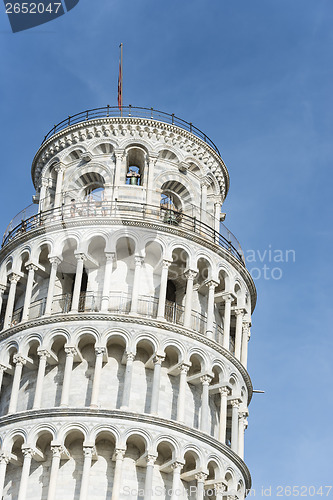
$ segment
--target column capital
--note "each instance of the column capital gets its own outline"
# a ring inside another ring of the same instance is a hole
[[[52,266],[56,265],[57,266],[62,262],[61,258],[57,256],[51,256],[49,257],[48,258],[48,259]]]
[[[3,294],[5,291],[7,287],[7,284],[2,284],[1,282],[0,287],[0,294]]]
[[[196,276],[198,272],[198,270],[192,269],[186,269],[184,272],[184,276],[185,276],[187,280],[193,280]]]
[[[35,452],[35,450],[34,449],[27,446],[28,447],[23,447],[22,445],[22,455],[23,453],[24,457],[33,458],[33,456]]]
[[[118,159],[122,159],[124,155],[124,150],[122,149],[114,149],[114,154],[117,160]]]
[[[177,460],[171,464],[171,469],[173,470],[178,469],[180,472],[183,467],[184,467],[185,463],[186,462],[178,461]]]
[[[224,483],[220,482],[219,483],[215,483],[214,486],[215,492],[218,494],[220,494],[226,491],[226,485]]]
[[[231,292],[230,293],[226,293],[223,295],[223,299],[225,303],[230,303],[235,299],[235,295]]]
[[[44,359],[47,360],[51,355],[50,353],[47,349],[39,348],[37,349],[37,353],[40,358],[40,359]]]
[[[234,309],[234,312],[236,316],[240,316],[241,315],[243,317],[245,313],[245,309],[240,307],[238,307]]]
[[[13,272],[9,277],[10,284],[11,283],[18,283],[18,282],[21,278],[21,276],[20,275]]]
[[[203,472],[198,472],[200,473],[195,474],[195,479],[199,482],[204,483],[206,480],[208,476],[209,475]]]
[[[180,373],[184,373],[187,374],[191,366],[190,364],[186,363],[182,363],[178,368],[178,371],[179,369]]]
[[[115,460],[123,460],[125,456],[126,450],[127,449],[116,448],[113,455]]]
[[[53,446],[52,443],[50,447],[53,457],[59,458],[63,458],[65,456],[70,457],[68,450],[62,445],[58,444],[54,444]]]
[[[230,402],[233,408],[235,408],[239,409],[240,403],[239,399],[232,399],[234,400],[230,400]]]
[[[0,455],[0,464],[5,464],[7,465],[9,463],[10,459],[9,455],[7,453],[3,452],[1,452]]]
[[[17,353],[18,354],[14,354],[13,359],[13,363],[16,365],[23,366],[27,363],[27,359],[22,356],[21,354]]]
[[[38,269],[38,265],[37,265],[33,263],[29,263],[25,266],[28,271],[32,271],[36,272]]]
[[[248,340],[250,340],[251,332],[250,333],[251,322],[249,321],[244,321],[243,324],[243,334],[246,335],[247,335]]]
[[[126,357],[127,361],[134,361],[136,354],[132,352],[126,352],[125,355],[126,353]]]
[[[172,260],[164,259],[162,261],[162,268],[167,269],[169,268],[173,261]]]
[[[66,346],[65,344],[64,350],[67,356],[71,356],[73,357],[77,355],[78,353],[78,351],[76,347],[74,346]]]
[[[139,267],[140,266],[144,263],[144,257],[139,255],[136,255],[134,256],[135,266]]]
[[[213,289],[211,288],[215,289],[219,284],[216,280],[212,279],[210,279],[206,281],[206,286],[207,284],[208,288]]]
[[[211,183],[209,179],[206,176],[202,178],[201,181],[201,185],[202,189],[203,187],[207,187],[207,188],[209,187]]]
[[[211,375],[206,374],[200,377],[200,382],[201,380],[202,385],[209,385],[213,378]]]
[[[221,393],[221,396],[228,396],[230,393],[230,391],[228,387],[224,386],[219,388],[219,392]]]
[[[107,261],[111,261],[113,262],[116,258],[116,253],[114,252],[109,252],[105,251],[105,257]]]
[[[95,348],[95,352],[96,356],[100,356],[105,354],[106,352],[106,347],[102,346],[96,346]]]
[[[77,261],[82,261],[83,263],[86,259],[86,255],[82,252],[74,252],[74,255]]]
[[[91,445],[92,446],[83,446],[83,451],[85,459],[86,458],[92,458],[94,454],[95,455],[96,455],[96,451],[95,446]]]
[[[156,455],[148,454],[146,458],[147,466],[152,466],[154,465],[157,458],[157,456]]]
[[[58,162],[54,167],[55,172],[58,173],[63,172],[64,170],[64,165],[60,162]]]
[[[153,360],[154,365],[159,364],[161,365],[165,358],[165,355],[157,354],[155,354]]]
[[[39,186],[40,188],[43,187],[45,188],[48,187],[49,183],[48,179],[44,177],[42,177],[40,181]]]

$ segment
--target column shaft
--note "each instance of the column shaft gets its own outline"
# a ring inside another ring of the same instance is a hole
[[[162,361],[163,363],[164,358],[163,356],[159,356],[157,355],[154,359],[154,366],[153,383],[151,401],[151,411],[149,411],[153,414],[158,414],[158,404],[160,388],[161,367]]]
[[[165,312],[166,296],[167,292],[168,270],[171,263],[170,261],[164,260],[163,263],[161,275],[160,289],[159,298],[158,304],[157,319],[162,320],[166,319],[165,318]]]
[[[55,167],[55,171],[57,172],[56,187],[55,194],[54,207],[57,208],[61,206],[61,196],[63,177],[63,171],[62,167],[59,165]]]
[[[232,300],[231,296],[226,296],[225,299],[224,321],[223,334],[223,347],[228,350],[230,349],[230,331],[231,311],[231,300]]]
[[[85,500],[87,499],[89,483],[89,479],[92,459],[93,449],[92,447],[85,447],[83,448],[84,454],[84,460],[82,476],[80,492],[79,500]]]
[[[13,380],[12,384],[12,388],[9,406],[8,413],[15,413],[17,408],[17,404],[19,392],[21,377],[24,363],[25,365],[27,361],[18,354],[14,355],[13,361],[15,364],[15,368]]]
[[[185,402],[186,392],[187,378],[187,374],[189,369],[189,365],[184,364],[180,366],[179,386],[179,390],[177,402],[177,420],[181,422],[185,422]]]
[[[18,496],[17,500],[26,500],[26,496],[28,487],[28,482],[30,471],[31,463],[33,452],[31,449],[25,449],[23,450],[24,458],[22,469]]]
[[[54,291],[56,276],[58,266],[61,260],[56,257],[54,257],[49,259],[51,264],[51,268],[49,281],[47,297],[45,309],[45,315],[49,315],[51,314]]]
[[[181,473],[181,469],[183,468],[184,464],[179,462],[175,462],[172,466],[173,472],[172,489],[172,493],[171,500],[179,500],[181,497],[181,492],[182,492],[180,475]]]
[[[213,338],[213,334],[214,314],[214,309],[215,305],[214,298],[215,288],[217,285],[217,283],[212,281],[208,283],[208,290],[207,317],[206,334],[208,338]]]
[[[220,389],[221,397],[220,413],[219,424],[219,441],[225,444],[226,442],[227,419],[227,397],[229,392],[227,388],[225,387],[224,387]]]
[[[27,267],[28,271],[28,275],[26,287],[24,304],[22,316],[22,321],[24,321],[28,320],[29,316],[29,310],[31,302],[32,291],[35,271],[38,267],[31,265]]]
[[[193,290],[193,283],[196,272],[192,270],[188,270],[185,274],[187,281],[186,292],[185,301],[184,322],[184,327],[190,328],[191,324],[192,302]]]
[[[148,455],[147,462],[146,472],[145,485],[145,491],[144,500],[151,500],[153,493],[152,489],[153,483],[153,479],[154,465],[156,458],[157,457],[153,456]]]
[[[54,500],[56,492],[56,487],[58,472],[60,464],[61,456],[61,448],[60,446],[56,446],[52,447],[51,445],[51,449],[53,454],[52,458],[51,469],[49,479],[49,483],[47,500]]]
[[[66,356],[63,384],[62,390],[61,401],[60,406],[68,406],[69,398],[70,385],[72,370],[74,362],[74,355],[76,354],[76,350],[75,348],[67,347],[69,348],[65,348]]]
[[[84,264],[84,257],[81,253],[76,255],[77,260],[77,264],[76,271],[74,287],[73,292],[72,303],[71,312],[78,312],[80,295],[82,280]]]
[[[19,281],[20,277],[16,275],[13,275],[10,279],[10,285],[7,303],[4,321],[4,329],[9,328],[11,324],[14,307],[16,291],[17,283]]]
[[[119,450],[115,450],[115,467],[113,484],[111,500],[119,500],[122,475],[122,468],[125,452],[125,450],[117,449]]]
[[[241,354],[241,362],[245,368],[246,370],[247,366],[248,348],[248,344],[250,337],[250,323],[246,321],[243,325],[242,345]]]
[[[201,431],[205,432],[209,432],[209,423],[210,419],[209,418],[209,384],[211,380],[211,376],[206,375],[202,377],[201,376],[202,388],[202,395],[201,414],[200,427]]]
[[[135,354],[130,352],[126,353],[127,359],[126,364],[123,393],[122,404],[121,408],[123,409],[127,409],[129,407],[132,379],[133,363],[135,358]]]
[[[143,257],[139,256],[135,256],[135,266],[133,282],[132,294],[131,303],[131,312],[133,314],[137,314],[138,304],[139,288],[140,284],[140,280],[141,268],[143,261]]]
[[[238,435],[239,427],[238,420],[239,404],[238,400],[233,400],[232,402],[231,400],[232,408],[232,415],[231,436],[231,449],[236,453],[238,453]]]
[[[105,353],[106,349],[106,348],[102,347],[98,347],[94,349],[96,354],[95,366],[92,391],[90,407],[97,408],[98,406],[98,400],[100,387],[101,375],[102,371],[103,357]]]
[[[235,356],[239,361],[241,358],[241,351],[242,331],[242,323],[243,319],[244,311],[243,309],[237,309],[235,310],[236,316],[236,323],[235,344]]]
[[[0,497],[2,500],[3,496],[3,491],[5,480],[7,464],[9,463],[9,457],[8,457],[3,453],[1,453],[0,456]]]
[[[110,287],[112,271],[113,271],[113,264],[114,254],[106,254],[105,270],[104,277],[103,287],[102,298],[101,311],[105,312],[106,311],[108,310],[109,306]]]
[[[45,374],[46,367],[48,355],[48,352],[44,350],[39,350],[38,353],[39,357],[39,361],[37,377],[35,392],[33,407],[33,409],[37,409],[41,407],[41,401],[43,386],[43,382]]]

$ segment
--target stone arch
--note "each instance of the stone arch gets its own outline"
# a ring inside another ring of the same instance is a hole
[[[114,337],[122,338],[126,346],[126,350],[128,350],[131,339],[131,335],[127,330],[118,328],[114,327],[116,328],[108,329],[102,333],[101,338],[101,344],[103,345],[107,345],[110,339],[111,341],[113,336]]]

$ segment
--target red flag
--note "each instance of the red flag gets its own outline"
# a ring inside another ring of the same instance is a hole
[[[119,63],[119,67],[118,86],[118,105],[120,112],[122,108],[122,101],[123,103],[122,96],[122,43],[120,46],[121,51],[121,55]]]

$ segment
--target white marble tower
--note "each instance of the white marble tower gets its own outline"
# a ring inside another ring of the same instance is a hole
[[[246,368],[251,319],[257,295],[237,241],[222,223],[221,208],[229,187],[228,171],[215,145],[197,128],[171,115],[141,108],[123,107],[122,117],[116,108],[107,107],[78,114],[59,124],[46,136],[32,163],[32,178],[36,191],[33,204],[15,217],[6,230],[0,254],[0,291],[1,313],[0,352],[0,498],[4,500],[160,500],[244,499],[252,479],[244,462],[244,435],[253,387]]]

